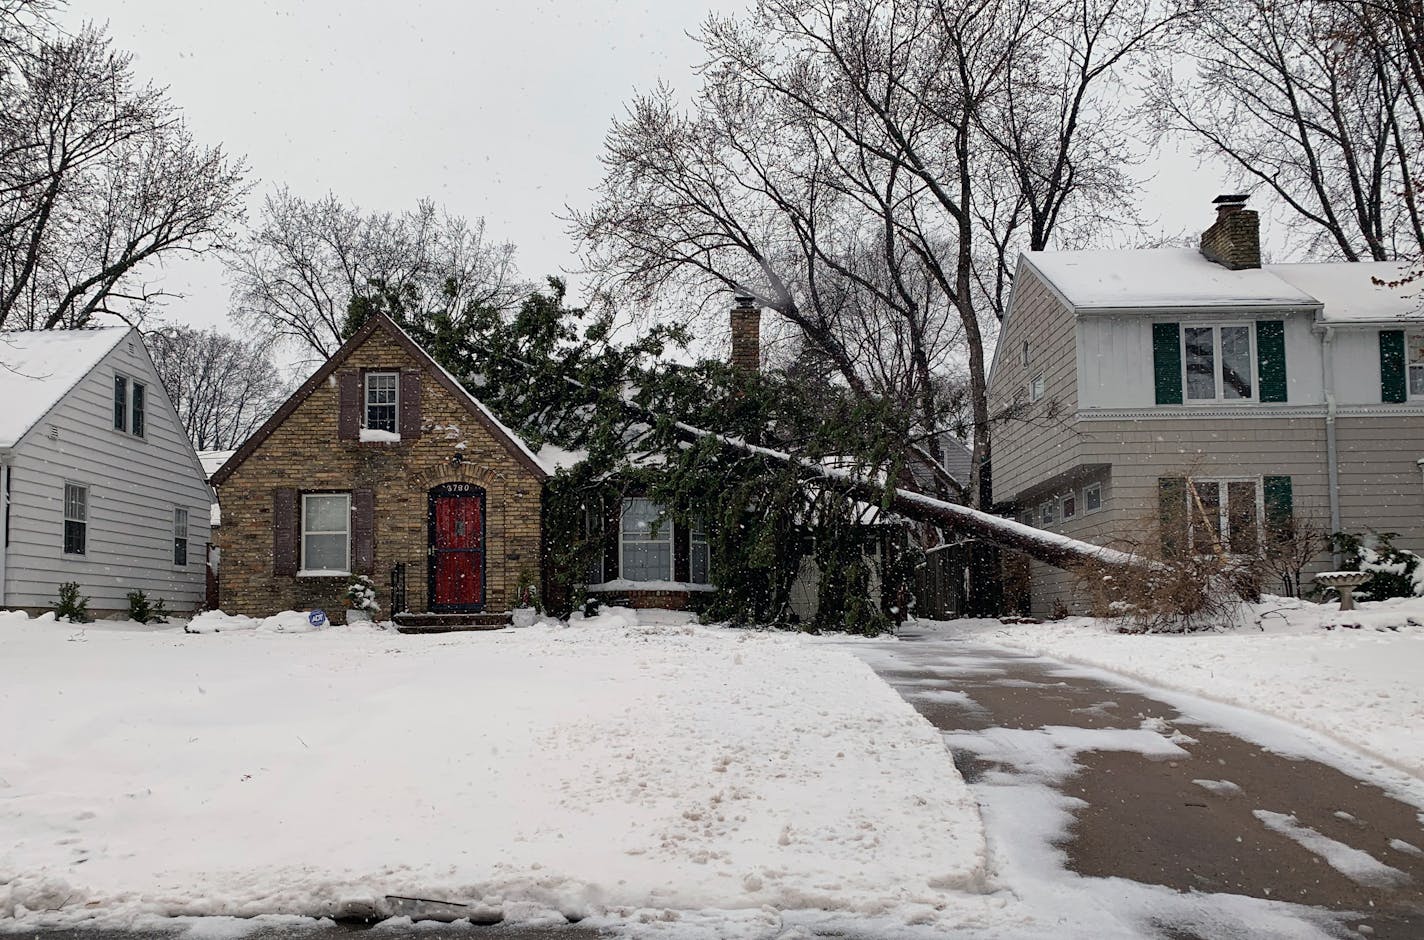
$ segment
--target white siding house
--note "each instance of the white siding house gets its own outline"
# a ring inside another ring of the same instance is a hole
[[[0,544],[0,608],[46,610],[56,602],[60,583],[77,582],[98,617],[128,610],[127,593],[139,588],[175,612],[193,611],[203,603],[211,489],[137,330],[118,327],[92,330],[0,333],[0,505],[4,536]]]
[[[1244,197],[1222,197],[1217,223],[1203,235],[1202,248],[1034,252],[1021,256],[989,381],[990,412],[1007,416],[994,434],[993,493],[996,504],[1022,522],[1116,549],[1189,544],[1210,536],[1224,551],[1254,553],[1291,525],[1362,535],[1392,533],[1398,547],[1424,552],[1424,285],[1407,281],[1408,266],[1398,262],[1260,264],[1257,213],[1242,208]],[[1010,603],[1038,614],[1090,608],[1091,586],[1063,571],[1027,561],[1011,572]],[[1188,505],[1197,506],[1210,527],[1183,529]],[[1304,572],[1307,577],[1339,563],[1323,550]],[[1229,235],[1229,257],[1221,255],[1222,231]]]

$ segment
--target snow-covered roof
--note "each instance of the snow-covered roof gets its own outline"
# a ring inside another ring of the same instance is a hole
[[[16,331],[0,333],[0,431],[0,449],[12,447],[131,331],[129,327],[107,327],[87,330]]]
[[[1223,306],[1314,306],[1317,302],[1314,296],[1268,269],[1231,270],[1213,262],[1191,247],[1126,250],[1041,251],[1024,253],[1023,258],[1076,309],[1159,308]]]
[[[196,452],[206,479],[210,478],[235,452],[234,450],[205,450]],[[221,525],[221,513],[220,504],[216,498],[212,502],[210,508],[210,525],[215,527]]]
[[[1360,262],[1356,263],[1315,263],[1266,265],[1265,269],[1310,295],[1323,304],[1320,319],[1325,322],[1372,322],[1406,319],[1424,319],[1424,278],[1396,287],[1385,286],[1390,282],[1397,282],[1417,268],[1401,262]],[[1376,278],[1387,283],[1379,286],[1372,281]]]
[[[197,452],[204,473],[209,477],[230,458],[235,450],[204,450]]]

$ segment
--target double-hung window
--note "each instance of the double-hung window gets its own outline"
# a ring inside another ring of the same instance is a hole
[[[323,493],[302,495],[301,541],[301,574],[306,575],[348,575],[350,568],[350,542],[351,498],[349,493]]]
[[[113,425],[116,430],[127,431],[128,427],[127,407],[128,403],[128,378],[122,375],[114,375],[113,413]]]
[[[673,564],[672,519],[664,517],[662,506],[654,501],[646,498],[630,498],[623,501],[620,541],[621,553],[619,570],[622,578],[632,581],[648,581],[671,580]]]
[[[1253,327],[1249,324],[1226,325],[1185,325],[1182,330],[1182,350],[1186,401],[1249,401],[1256,400]]]
[[[189,514],[187,509],[175,507],[173,516],[174,544],[173,562],[175,566],[187,566],[188,560]]]
[[[1251,554],[1256,552],[1260,544],[1260,489],[1257,480],[1204,480],[1192,479],[1186,488],[1188,529],[1190,544],[1199,554],[1214,551],[1217,546],[1229,554]]]
[[[365,376],[365,393],[364,428],[371,430],[398,433],[398,420],[399,374],[395,372],[368,372]]]
[[[146,428],[146,388],[142,383],[132,382],[132,402],[131,433],[136,436],[144,437]]]
[[[1406,337],[1406,350],[1408,397],[1413,398],[1424,398],[1424,333],[1408,333]]]
[[[705,525],[701,520],[694,520],[690,528],[689,547],[689,579],[692,583],[703,584],[710,583],[710,546]]]
[[[1098,511],[1102,506],[1102,491],[1100,483],[1095,483],[1085,486],[1083,498],[1085,512],[1090,513]]]
[[[113,425],[116,430],[128,432],[139,437],[144,437],[146,428],[146,385],[137,381],[132,381],[124,375],[116,374],[114,378],[113,399]]]
[[[69,555],[85,555],[87,551],[87,487],[79,484],[66,483],[64,487],[63,524],[63,553]]]

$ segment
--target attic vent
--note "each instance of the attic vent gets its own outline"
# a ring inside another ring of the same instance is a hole
[[[131,341],[126,344],[126,351],[132,356],[135,352],[135,347]]]
[[[48,424],[48,438],[51,440],[58,440],[60,437],[60,430],[58,426],[54,424]]]

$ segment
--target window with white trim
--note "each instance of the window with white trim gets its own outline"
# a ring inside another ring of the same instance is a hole
[[[1083,493],[1084,513],[1090,513],[1095,512],[1102,508],[1102,491],[1100,482],[1086,485]]]
[[[146,430],[146,386],[134,380],[132,386],[130,431],[135,436],[144,437]]]
[[[710,583],[710,545],[705,525],[701,520],[695,520],[691,523],[689,538],[689,579],[691,583],[704,584]]]
[[[1026,368],[1030,365],[1030,345],[1028,340],[1023,340],[1021,348],[1021,365]]]
[[[117,374],[114,377],[113,414],[113,425],[116,430],[127,431],[128,425],[127,414],[128,394],[128,380],[126,376]]]
[[[174,543],[173,562],[175,566],[186,566],[188,562],[189,514],[187,508],[175,507],[173,518],[173,529]]]
[[[631,581],[652,581],[673,580],[673,521],[663,514],[663,506],[647,498],[636,497],[623,500],[621,519],[619,573],[622,578]]]
[[[1406,362],[1408,397],[1413,398],[1424,398],[1424,333],[1406,333]]]
[[[1071,492],[1062,497],[1060,504],[1061,518],[1065,521],[1075,518],[1077,514],[1077,498],[1075,493]]]
[[[1054,502],[1050,501],[1041,504],[1039,510],[1039,517],[1042,525],[1046,526],[1051,525],[1056,521],[1055,514],[1056,506]]]
[[[70,555],[87,555],[87,503],[88,487],[78,484],[64,483],[63,525],[63,553]]]
[[[351,514],[349,493],[314,493],[302,495],[301,532],[301,575],[339,575],[350,574],[350,532]]]
[[[1043,373],[1038,373],[1031,381],[1029,387],[1029,398],[1030,402],[1035,402],[1043,398],[1045,393],[1045,378]]]
[[[374,430],[398,433],[399,395],[399,374],[395,372],[367,372],[365,376],[365,392],[364,427],[370,430]]]
[[[1214,551],[1218,545],[1229,554],[1251,554],[1258,550],[1261,538],[1260,521],[1263,512],[1261,488],[1257,479],[1223,479],[1215,480],[1191,479],[1186,488],[1189,545],[1199,553]]]
[[[1184,325],[1182,329],[1182,353],[1185,400],[1189,402],[1214,401],[1252,401],[1257,398],[1254,324],[1237,324],[1216,325]]]

